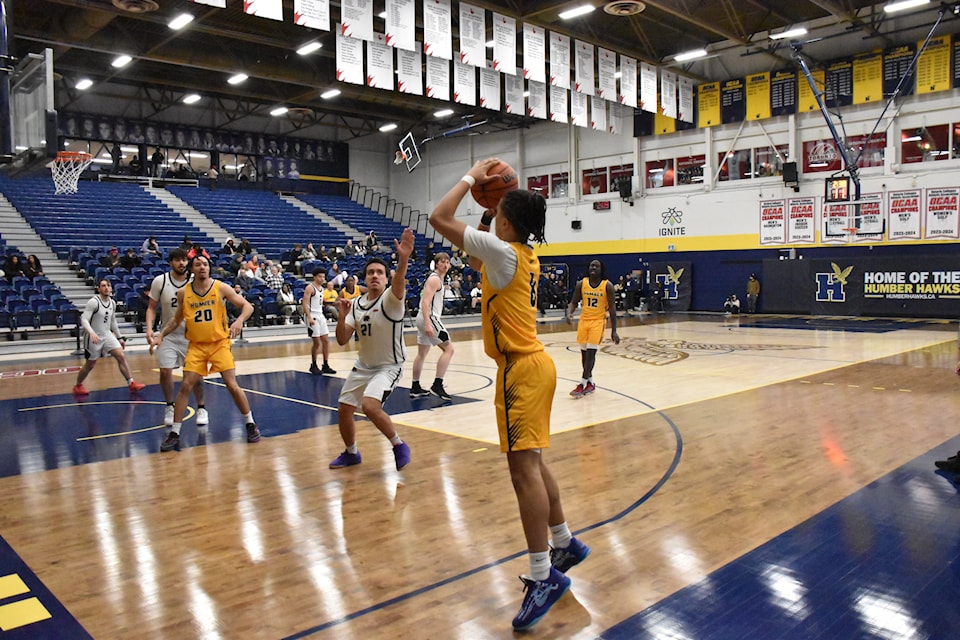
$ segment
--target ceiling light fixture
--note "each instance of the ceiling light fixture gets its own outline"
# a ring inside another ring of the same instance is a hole
[[[179,30],[183,28],[194,20],[194,16],[188,13],[183,13],[178,16],[172,20],[168,23],[168,27],[172,30]]]
[[[454,113],[454,109],[444,109],[436,112],[434,114],[435,117],[440,118],[448,117]]]
[[[922,6],[929,4],[930,0],[904,0],[892,3],[884,6],[884,12],[889,13],[893,13],[910,9]]]
[[[186,104],[193,104],[201,100],[201,96],[198,94],[189,94],[184,97],[182,101]]]
[[[341,95],[341,91],[338,89],[331,89],[319,95],[323,100],[328,100],[337,96]]]
[[[298,55],[304,56],[309,54],[322,48],[322,43],[314,41],[300,47],[297,51]]]
[[[572,19],[592,12],[596,9],[593,5],[587,4],[560,13],[559,17],[564,20]]]
[[[778,33],[769,35],[769,39],[773,40],[777,40],[787,38],[797,37],[805,35],[808,33],[806,28],[800,27]]]
[[[688,51],[674,56],[674,60],[678,62],[682,62],[704,57],[708,54],[705,49],[698,49],[696,50]]]
[[[116,68],[121,68],[127,65],[132,61],[132,57],[124,54],[119,56],[112,61],[112,66]]]
[[[280,106],[270,111],[270,115],[275,116],[275,117],[284,115],[288,112],[288,108],[284,106]]]
[[[398,128],[398,125],[395,123],[391,123],[381,126],[379,129],[380,132],[387,132],[392,131]]]
[[[378,14],[377,13],[377,17],[382,19],[386,19],[387,15],[387,13],[388,12],[384,11]]]
[[[76,83],[75,88],[79,90],[85,90],[89,88],[93,85],[93,81],[89,79],[85,78],[80,80]]]
[[[494,40],[490,40],[485,43],[485,47],[489,49],[490,49],[494,48],[495,44],[495,42]]]
[[[228,78],[228,83],[232,85],[236,85],[242,83],[248,79],[248,75],[244,73],[238,73]]]
[[[902,139],[902,143],[922,141],[922,137],[919,135],[913,135],[915,136],[906,137]]]

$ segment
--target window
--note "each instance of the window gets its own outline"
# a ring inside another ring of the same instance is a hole
[[[718,155],[718,166],[721,166],[719,177],[719,181],[745,179],[753,177],[751,157],[751,151],[748,149],[741,149]]]
[[[703,184],[703,175],[705,163],[705,155],[699,155],[695,156],[681,157],[676,159],[676,182],[678,185],[699,184]]]
[[[782,176],[783,164],[789,157],[789,145],[777,145],[776,150],[768,146],[754,149],[754,156],[756,160],[756,167],[753,177],[759,177]]]
[[[949,125],[937,125],[926,127],[904,129],[901,134],[901,146],[900,155],[902,164],[945,160],[950,158],[949,143]]]
[[[527,178],[527,189],[540,194],[545,199],[550,197],[549,184],[548,176],[544,175],[531,177]]]
[[[676,182],[675,177],[673,158],[668,160],[652,161],[645,163],[645,179],[647,188],[651,189],[670,186],[674,186]]]
[[[597,169],[586,169],[582,171],[582,195],[606,193],[608,191],[607,180],[607,167]]]
[[[551,174],[550,179],[550,193],[552,198],[566,198],[569,194],[569,175],[566,171],[561,173]]]

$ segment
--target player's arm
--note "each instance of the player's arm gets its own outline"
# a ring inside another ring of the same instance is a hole
[[[336,305],[338,312],[338,320],[336,328],[336,336],[338,344],[342,346],[346,345],[350,340],[355,330],[353,326],[348,323],[348,318],[354,301],[343,298],[337,298]]]
[[[577,306],[581,302],[582,292],[582,280],[579,280],[569,303],[565,309],[565,319],[569,324],[572,320],[572,316]]]
[[[156,320],[156,312],[158,301],[151,296],[149,298],[148,306],[145,314],[146,328],[146,337],[148,344],[152,344],[154,336],[154,328]]]
[[[229,331],[231,339],[239,336],[242,330],[244,323],[253,313],[253,305],[226,283],[218,281],[218,285],[222,296],[229,302],[241,310],[240,314],[230,326]],[[178,315],[182,306],[178,303]]]
[[[120,332],[119,326],[117,320],[117,316],[116,305],[114,304],[111,320],[110,330],[114,335],[116,337],[122,342],[125,342],[125,339]]]
[[[455,246],[464,247],[463,239],[465,223],[455,218],[456,211],[463,198],[470,190],[472,185],[478,183],[483,184],[495,178],[487,176],[487,172],[500,161],[496,158],[489,158],[475,163],[463,178],[458,181],[443,197],[432,212],[429,219],[431,226]],[[471,268],[474,268],[472,263],[473,258],[471,255]],[[467,178],[472,179],[472,183]]]
[[[308,325],[314,325],[314,320],[310,311],[310,301],[313,295],[314,295],[315,287],[311,285],[305,291],[301,303],[304,316],[308,319]]]
[[[94,344],[98,343],[100,340],[98,335],[94,332],[90,323],[98,307],[98,301],[96,296],[88,301],[81,316],[81,324],[84,330]]]
[[[394,240],[394,245],[398,258],[398,263],[391,286],[391,291],[394,297],[402,302],[404,300],[406,292],[406,285],[405,278],[410,256],[414,247],[414,235],[411,229],[405,228],[400,241]]]
[[[611,326],[611,338],[614,344],[619,344],[620,340],[617,330],[617,319],[616,306],[615,289],[613,285],[610,281],[607,281],[606,292],[606,296],[608,303],[608,308]]]

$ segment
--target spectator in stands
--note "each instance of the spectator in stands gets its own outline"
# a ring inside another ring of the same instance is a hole
[[[477,307],[481,304],[482,298],[482,291],[480,282],[477,282],[475,287],[471,290],[470,294],[471,298],[471,304],[470,306],[471,312],[476,312],[478,311]]]
[[[180,246],[180,248],[184,250],[189,252],[193,245],[192,241],[188,235],[184,235],[183,240]]]
[[[251,254],[255,251],[254,250],[250,242],[244,238],[241,238],[239,243],[237,247],[237,251],[243,256]]]
[[[112,269],[120,266],[120,260],[118,248],[114,246],[109,251],[109,252],[100,259],[100,265],[107,268]]]
[[[32,279],[32,278],[44,275],[41,263],[38,257],[34,254],[30,254],[27,258],[23,266],[23,275]]]
[[[359,254],[359,247],[353,244],[352,239],[348,239],[343,249],[346,256],[351,257]]]
[[[340,270],[331,281],[338,290],[344,286],[349,275],[346,270]]]
[[[141,264],[141,259],[136,254],[135,250],[132,248],[128,248],[123,256],[119,258],[119,266],[129,270],[133,269]]]
[[[329,249],[328,254],[328,259],[335,261],[347,257],[343,248],[334,246]]]
[[[297,305],[295,296],[289,283],[283,283],[280,291],[277,296],[276,300],[278,304],[280,312],[283,316],[285,320],[285,324],[291,324],[295,316],[297,309]],[[299,322],[299,317],[297,314],[296,318]]]
[[[240,315],[242,309],[229,301],[225,301],[228,318],[231,323]],[[234,289],[239,295],[244,296],[244,291],[240,284],[235,284]]]
[[[459,273],[463,270],[464,263],[461,250],[456,250],[453,254],[451,258],[451,274]]]
[[[374,230],[371,230],[366,237],[365,242],[366,249],[368,253],[372,253],[380,251],[381,248],[378,239]]]
[[[232,258],[224,268],[224,276],[230,279],[234,279],[238,277],[244,269],[245,267],[242,254],[238,253],[234,253]]]
[[[332,280],[339,275],[340,270],[338,262],[334,260],[328,268],[326,272],[326,276],[327,280]]]
[[[429,241],[426,247],[425,252],[425,263],[429,266],[433,261],[433,257],[436,252],[433,241]]]
[[[4,275],[9,284],[11,283],[15,277],[23,275],[23,264],[20,259],[20,255],[12,254],[7,256],[6,260],[3,267]]]
[[[448,284],[444,285],[444,309],[446,313],[453,314],[463,314],[465,301],[461,293],[459,280],[453,280]]]
[[[164,160],[165,160],[163,152],[158,147],[151,156],[152,170],[152,175],[157,178],[162,177]]]
[[[150,256],[161,257],[161,252],[155,236],[151,236],[144,241],[141,247],[141,255],[144,257]]]
[[[139,158],[139,155],[135,154],[129,164],[130,172],[132,176],[141,176],[142,174],[143,166],[142,162]]]
[[[324,261],[329,260],[329,256],[325,245],[321,245],[319,249],[316,253],[316,258]]]
[[[336,306],[339,293],[335,290],[333,281],[327,281],[323,293],[323,312],[326,317],[331,320],[335,320],[339,318],[339,313]]]
[[[269,272],[264,279],[268,288],[274,291],[280,291],[284,285],[283,277],[280,272],[280,267],[275,265],[271,267]]]
[[[301,275],[301,264],[304,259],[303,256],[303,251],[301,243],[295,243],[290,252],[288,263],[286,266],[288,270],[297,275]]]
[[[301,264],[305,262],[317,259],[317,255],[312,243],[308,243],[306,247],[303,250],[301,256]],[[301,275],[307,275],[302,273],[301,273]]]
[[[223,246],[220,253],[233,256],[236,252],[236,248],[234,240],[232,237],[228,237]]]
[[[208,170],[206,175],[209,181],[209,187],[211,191],[215,191],[219,177],[219,172],[216,165],[212,164]]]
[[[740,302],[736,294],[731,294],[726,300],[724,306],[725,315],[735,315],[739,314],[740,310]]]

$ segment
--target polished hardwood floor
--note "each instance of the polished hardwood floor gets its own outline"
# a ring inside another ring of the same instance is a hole
[[[129,359],[136,378],[152,386],[131,398],[111,361],[100,363],[86,383],[93,393],[81,403],[69,396],[75,374],[56,370],[81,364],[73,355],[39,360],[8,359],[0,364],[0,534],[10,549],[0,552],[0,629],[6,605],[26,597],[4,589],[3,575],[22,575],[51,617],[10,629],[11,637],[179,638],[507,638],[523,593],[518,575],[527,569],[522,533],[491,406],[493,364],[483,355],[477,327],[454,330],[456,354],[445,384],[456,401],[408,400],[409,372],[387,406],[414,455],[409,467],[397,473],[387,442],[365,420],[358,423],[363,465],[336,471],[326,466],[342,449],[335,416],[336,395],[353,356],[333,345],[331,362],[338,376],[309,377],[307,338],[237,347],[238,373],[265,438],[255,446],[243,443],[241,418],[216,378],[205,384],[212,421],[205,431],[186,421],[181,451],[159,454],[163,406],[153,359],[132,347]],[[568,397],[581,372],[574,327],[555,321],[542,324],[541,337],[557,364],[559,379],[553,410],[554,435],[546,457],[560,484],[570,528],[594,550],[588,560],[570,572],[574,587],[528,636],[546,638],[594,638],[687,588],[898,469],[938,449],[957,435],[957,324],[761,316],[738,318],[673,314],[622,320],[620,345],[605,344],[596,366],[597,393],[579,400]],[[766,638],[759,620],[754,633],[712,636]],[[668,637],[648,629],[615,637]],[[431,380],[437,349],[424,370]]]

